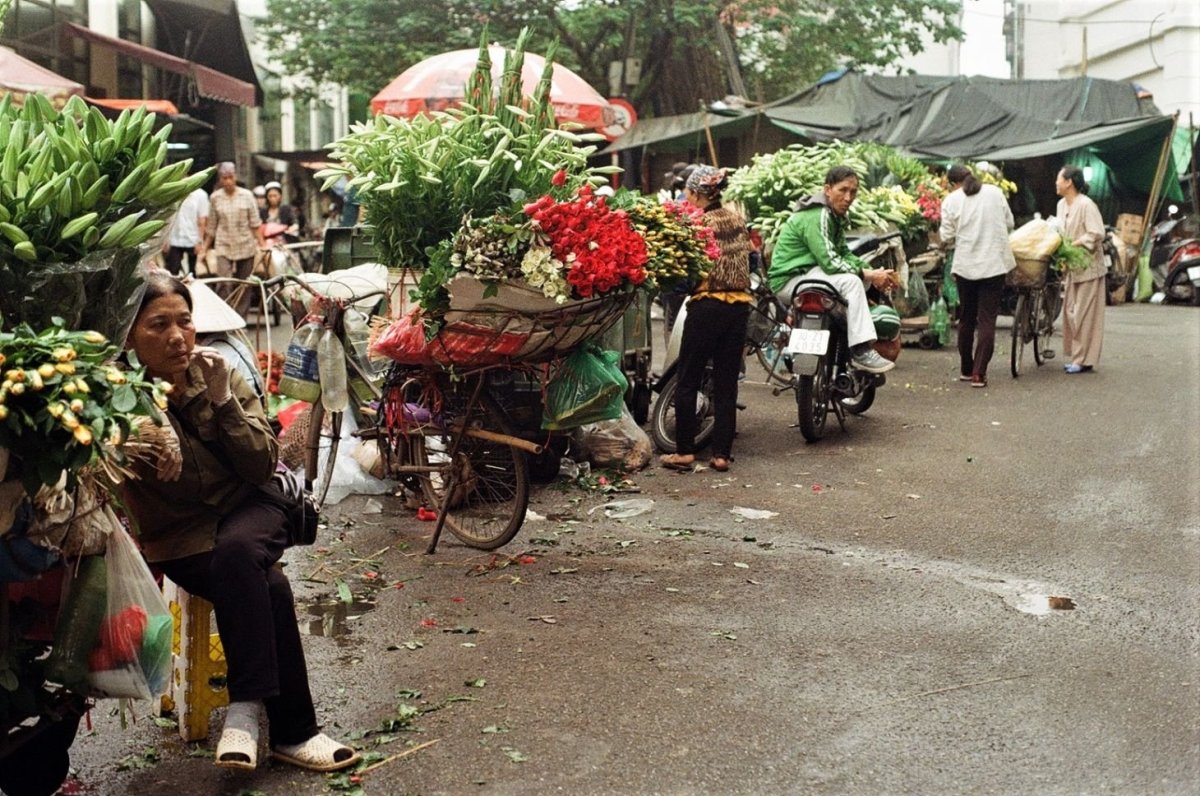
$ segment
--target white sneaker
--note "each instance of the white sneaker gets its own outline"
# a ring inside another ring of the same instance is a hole
[[[860,354],[853,356],[851,361],[853,365],[859,369],[872,373],[880,374],[889,371],[895,367],[895,363],[884,358],[872,349]]]

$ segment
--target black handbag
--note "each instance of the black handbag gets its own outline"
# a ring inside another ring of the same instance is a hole
[[[277,470],[269,481],[259,486],[262,493],[275,505],[283,511],[287,519],[288,546],[311,545],[316,541],[319,518],[319,507],[313,493],[306,489],[303,481],[298,474],[280,463]]]
[[[258,485],[258,489],[269,501],[283,512],[286,520],[287,546],[310,545],[316,541],[319,519],[319,505],[311,491],[307,489],[299,475],[279,462],[273,475],[266,483]],[[206,448],[232,473],[237,473],[228,457],[222,449],[210,445],[202,439],[192,423],[176,411],[171,411],[185,432],[197,440]]]

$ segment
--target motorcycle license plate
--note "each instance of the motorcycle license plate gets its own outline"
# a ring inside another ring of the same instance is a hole
[[[1192,266],[1187,268],[1187,273],[1189,280],[1196,284],[1200,284],[1200,266]]]
[[[828,351],[830,330],[825,329],[810,329],[796,328],[791,331],[787,348],[787,352],[792,355],[823,355]]]

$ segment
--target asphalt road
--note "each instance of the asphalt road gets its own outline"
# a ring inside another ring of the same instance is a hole
[[[328,732],[353,739],[383,763],[353,783],[267,763],[249,777],[218,771],[204,754],[216,740],[189,745],[145,718],[127,730],[97,709],[94,729],[74,749],[78,781],[93,794],[318,794],[360,787],[366,794],[1190,794],[1200,791],[1200,315],[1189,307],[1123,306],[1109,309],[1103,360],[1095,373],[1066,377],[1057,360],[1014,381],[1008,375],[1005,331],[985,391],[956,382],[956,353],[906,348],[871,411],[812,446],[798,435],[792,398],[747,381],[732,470],[684,475],[651,468],[632,476],[636,494],[557,486],[540,491],[531,507],[539,514],[497,558],[445,540],[435,556],[421,555],[428,527],[391,499],[349,498],[335,510],[324,550],[292,550],[288,566],[301,598],[313,685]],[[621,520],[605,516],[609,500],[653,500],[650,510]],[[349,613],[336,606],[334,576],[340,576],[362,600]],[[775,512],[756,520],[741,509]]]

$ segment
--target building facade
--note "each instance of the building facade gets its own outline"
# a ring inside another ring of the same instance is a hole
[[[1006,4],[1005,30],[1013,78],[1052,79],[1085,76],[1135,83],[1151,94],[1156,105],[1165,113],[1180,112],[1179,125],[1188,125],[1189,114],[1200,125],[1200,5],[1182,0],[1009,0]]]

